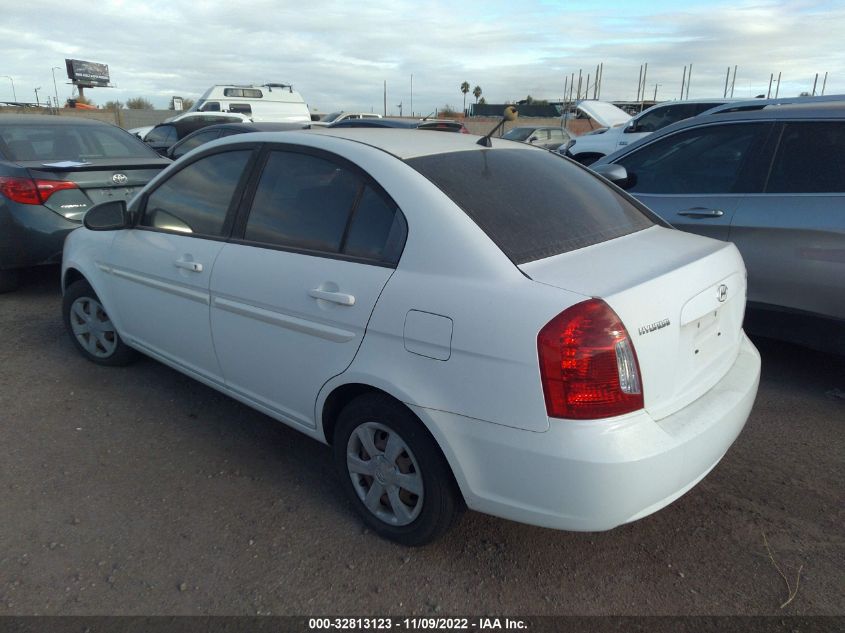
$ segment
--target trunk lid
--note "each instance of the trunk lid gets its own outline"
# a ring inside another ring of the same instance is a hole
[[[627,123],[632,117],[622,109],[610,103],[601,101],[591,100],[589,101],[585,100],[580,102],[576,105],[576,109],[597,122],[600,126],[609,128]]]
[[[34,179],[58,180],[74,182],[78,188],[61,190],[54,193],[48,198],[44,206],[70,220],[81,221],[82,217],[90,207],[101,202],[117,199],[129,200],[146,184],[165,167],[171,163],[168,159],[158,158],[138,158],[134,159],[110,160],[104,159],[87,162],[63,161],[19,161],[20,165],[28,169],[30,176]]]
[[[735,245],[656,226],[629,235],[559,255],[521,265],[520,269],[534,281],[604,300],[620,317],[632,339],[640,367],[645,408],[656,421],[688,405],[712,388],[733,365],[740,348],[746,296],[746,276],[743,262]]]

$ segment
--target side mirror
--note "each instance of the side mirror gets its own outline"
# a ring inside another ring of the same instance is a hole
[[[598,166],[590,167],[593,171],[607,180],[623,189],[628,184],[629,178],[628,172],[624,166],[617,164],[603,164]]]
[[[131,225],[130,217],[125,200],[112,200],[95,205],[88,210],[83,219],[83,223],[86,228],[93,231],[102,231],[117,230],[127,228]]]
[[[632,120],[627,123],[622,133],[634,133],[639,131],[638,129],[637,120]]]
[[[533,136],[529,138],[528,143],[533,143],[537,141],[538,139],[538,137],[537,136]]]

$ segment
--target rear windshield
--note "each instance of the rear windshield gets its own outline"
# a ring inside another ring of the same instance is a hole
[[[121,158],[149,158],[159,156],[135,137],[123,130],[110,126],[27,124],[29,125],[12,125],[0,127],[0,150],[8,159],[16,161],[43,161],[104,159]]]
[[[410,159],[406,162],[436,185],[470,216],[513,262],[518,265],[564,253],[626,235],[652,226],[653,222],[630,201],[591,173],[550,152],[509,149],[473,150],[425,156]]]

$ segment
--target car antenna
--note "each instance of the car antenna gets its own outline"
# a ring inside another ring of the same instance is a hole
[[[436,110],[430,113],[423,118],[422,121],[425,121],[429,119],[429,117],[430,117],[436,113]]]
[[[477,144],[487,147],[492,147],[491,136],[495,133],[508,121],[513,121],[517,119],[518,115],[518,111],[516,107],[512,105],[510,105],[505,108],[502,119],[489,133],[478,140]]]

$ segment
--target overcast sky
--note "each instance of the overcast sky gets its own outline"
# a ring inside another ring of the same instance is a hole
[[[647,94],[652,96],[657,83],[659,100],[679,98],[684,65],[693,64],[690,97],[722,97],[727,67],[738,65],[734,96],[748,97],[767,92],[770,74],[782,72],[780,95],[812,91],[814,75],[819,72],[818,93],[828,71],[826,94],[845,93],[845,1],[690,0],[608,1],[497,0],[454,2],[391,1],[341,2],[135,0],[62,1],[50,0],[5,0],[0,35],[0,100],[12,99],[11,75],[19,101],[34,101],[36,87],[42,100],[54,94],[51,70],[54,66],[60,103],[70,95],[64,59],[73,58],[108,64],[113,87],[85,91],[97,104],[141,96],[165,108],[173,95],[196,98],[214,83],[292,83],[314,110],[326,112],[338,109],[382,112],[383,82],[387,81],[388,112],[398,113],[398,104],[424,114],[447,104],[460,109],[464,100],[459,88],[463,80],[481,87],[488,103],[526,98],[561,99],[566,77],[581,70],[594,76],[596,65],[603,62],[602,100],[634,100],[640,64],[648,62]]]

